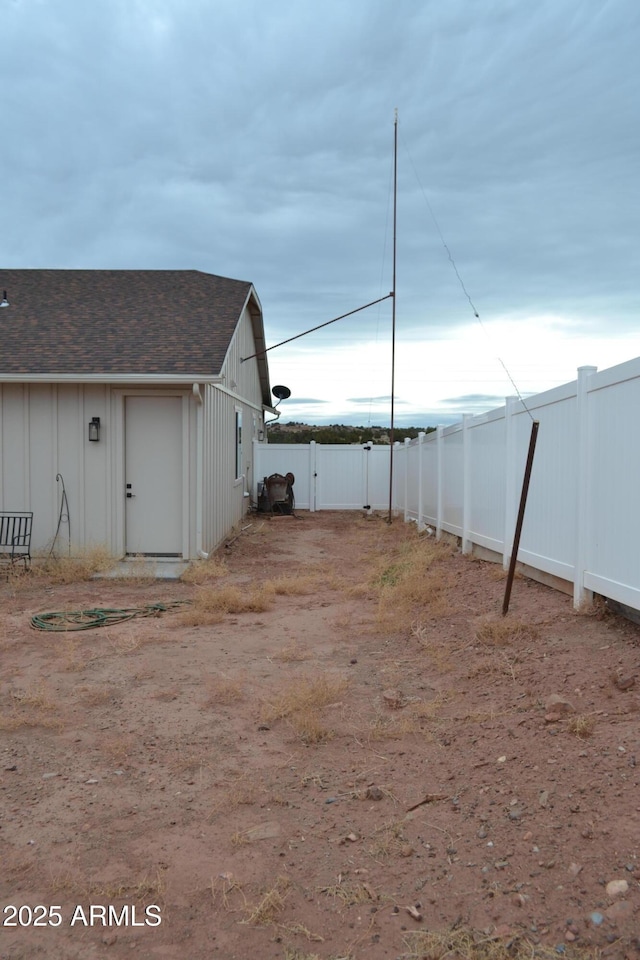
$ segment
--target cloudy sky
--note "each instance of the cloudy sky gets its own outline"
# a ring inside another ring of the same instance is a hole
[[[498,406],[515,390],[502,364],[523,396],[574,379],[578,365],[607,367],[639,355],[640,3],[626,0],[210,0],[0,0],[1,267],[197,269],[254,282],[263,306],[268,344],[278,342],[388,294],[392,287],[394,109],[398,110],[396,423],[427,426]],[[389,421],[391,301],[387,301],[269,354],[272,383],[288,384],[293,397],[281,405],[283,420],[381,424]]]

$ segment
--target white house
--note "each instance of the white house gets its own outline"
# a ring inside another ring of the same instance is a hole
[[[265,348],[261,305],[252,284],[195,271],[83,270],[0,270],[0,291],[4,291],[0,313],[0,510],[33,510],[32,553],[49,548],[63,515],[63,535],[78,549],[104,544],[114,556],[138,555],[192,559],[214,550],[242,518],[248,506],[252,480],[253,439],[263,437],[265,411],[272,412],[268,371],[265,355],[244,360]],[[68,504],[61,509],[63,481]]]

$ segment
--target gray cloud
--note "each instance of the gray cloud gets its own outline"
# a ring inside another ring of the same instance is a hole
[[[582,330],[637,330],[637,226],[640,210],[637,188],[640,8],[634,0],[589,6],[578,0],[541,0],[533,5],[501,0],[488,4],[363,0],[307,5],[288,0],[276,4],[164,0],[163,4],[59,1],[56,5],[4,4],[0,91],[3,131],[0,176],[4,189],[0,266],[67,267],[194,268],[254,281],[264,307],[268,339],[274,343],[387,293],[391,287],[391,173],[394,107],[399,106],[398,331],[408,337],[451,336],[474,316],[440,238],[442,233],[472,301],[484,320],[511,314],[527,329],[536,313],[559,312],[578,319]],[[325,347],[374,336],[390,317],[390,302],[327,328],[313,342]]]
[[[496,406],[500,406],[504,404],[504,396],[500,396],[493,394],[483,394],[478,393],[474,394],[467,394],[449,398],[444,398],[441,403],[460,407],[466,404],[476,406],[480,405],[486,408],[489,405],[493,404]]]

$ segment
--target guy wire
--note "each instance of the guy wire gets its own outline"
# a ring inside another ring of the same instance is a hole
[[[492,339],[467,289],[458,269],[431,205],[405,141],[403,139],[403,144],[418,184],[441,242],[457,278],[463,293],[468,301],[475,317],[478,321],[488,339],[492,343]],[[504,370],[518,397],[529,417],[534,421],[534,417],[529,409],[505,363],[500,356],[496,354],[496,358]]]

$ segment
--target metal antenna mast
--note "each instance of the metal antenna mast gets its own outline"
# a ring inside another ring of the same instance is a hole
[[[390,460],[389,483],[389,509],[387,521],[391,525],[392,519],[393,495],[394,438],[394,412],[395,390],[395,345],[396,323],[396,261],[397,239],[397,153],[398,131],[398,111],[396,107],[394,121],[394,160],[393,183],[393,271],[392,304],[392,338],[391,361],[391,397],[390,420]]]

